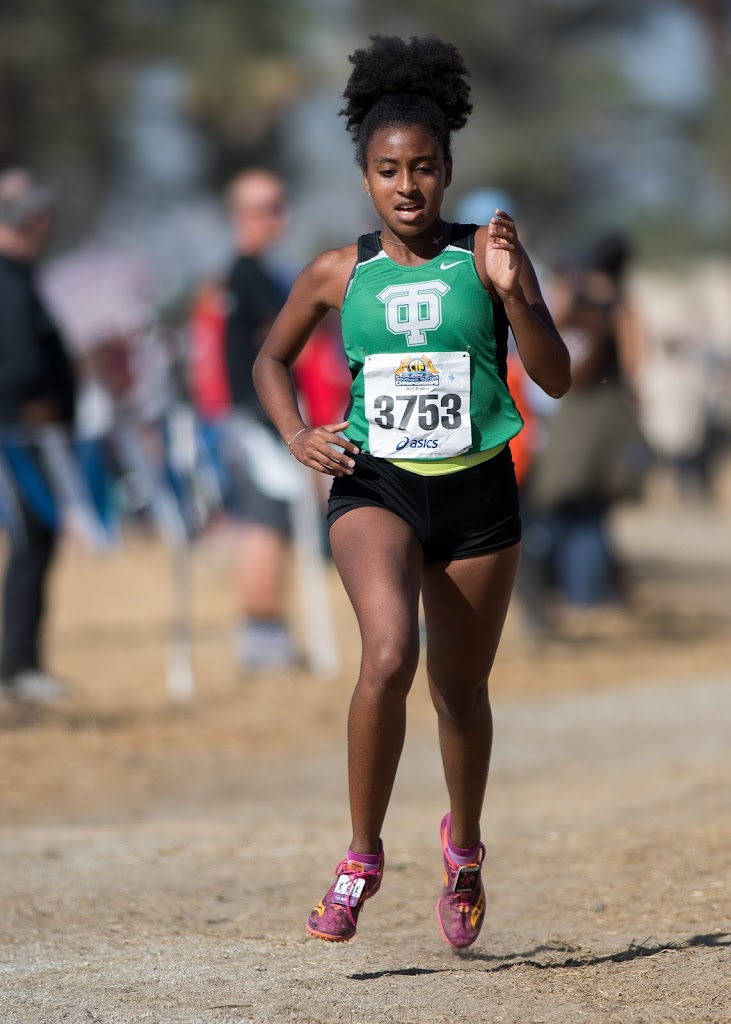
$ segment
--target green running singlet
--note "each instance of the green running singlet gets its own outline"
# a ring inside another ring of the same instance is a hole
[[[519,432],[523,423],[507,388],[506,375],[508,321],[501,304],[495,304],[477,274],[474,259],[475,225],[452,225],[449,244],[433,259],[416,267],[404,267],[391,260],[381,247],[378,231],[358,238],[358,255],[341,311],[343,343],[353,379],[346,436],[363,451],[382,458],[397,459],[439,460],[485,452],[507,442]]]

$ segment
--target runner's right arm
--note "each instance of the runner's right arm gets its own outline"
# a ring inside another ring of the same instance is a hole
[[[351,473],[354,464],[345,453],[358,454],[358,448],[338,433],[348,426],[347,421],[308,429],[300,414],[291,372],[291,367],[317,325],[331,308],[340,309],[350,272],[355,261],[355,245],[329,251],[314,259],[298,276],[286,304],[277,318],[254,364],[254,382],[261,404],[295,457],[305,465],[327,475],[338,476]]]

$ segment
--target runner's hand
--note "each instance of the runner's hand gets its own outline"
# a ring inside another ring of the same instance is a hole
[[[304,465],[324,474],[339,477],[352,474],[355,463],[345,453],[358,454],[360,450],[345,438],[338,434],[349,426],[349,420],[339,423],[329,424],[304,430],[293,439],[289,447],[293,455]]]
[[[488,226],[488,238],[485,255],[486,269],[488,275],[501,297],[521,293],[520,278],[523,250],[518,238],[515,224],[511,216],[503,211],[497,209]]]

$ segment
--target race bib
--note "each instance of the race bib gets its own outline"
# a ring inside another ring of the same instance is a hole
[[[365,413],[369,429],[369,448],[372,456],[388,458],[419,459],[447,458],[467,452],[472,445],[470,410],[470,357],[468,352],[438,352],[402,356],[382,353],[367,356],[364,367],[365,393]]]

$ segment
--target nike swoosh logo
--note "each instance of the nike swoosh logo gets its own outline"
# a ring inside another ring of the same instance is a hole
[[[463,263],[470,262],[467,260],[462,260],[449,263],[442,262],[440,265],[440,269],[444,270],[449,269]]]

